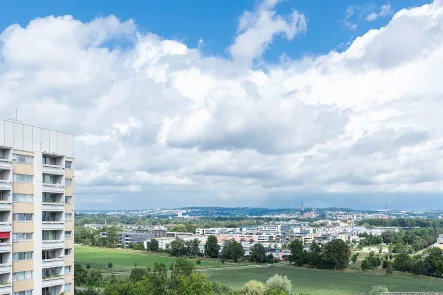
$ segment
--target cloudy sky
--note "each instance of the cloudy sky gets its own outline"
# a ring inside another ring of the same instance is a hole
[[[76,209],[119,209],[217,205],[237,206],[294,207],[303,200],[307,206],[344,206],[358,208],[410,208],[442,209],[443,200],[443,0],[427,1],[398,0],[389,2],[335,1],[290,0],[240,1],[228,5],[223,1],[164,1],[147,4],[135,1],[131,7],[115,2],[94,1],[93,7],[83,0],[65,6],[49,1],[29,2],[26,12],[21,8],[25,1],[14,2],[0,13],[0,118],[13,118],[17,108],[21,121],[75,133],[76,177]]]

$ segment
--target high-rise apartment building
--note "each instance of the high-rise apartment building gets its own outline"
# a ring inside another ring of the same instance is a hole
[[[28,125],[18,121],[0,120],[0,294],[27,295],[40,295],[73,294],[74,251],[73,246],[74,222],[74,176],[73,135],[40,127]]]

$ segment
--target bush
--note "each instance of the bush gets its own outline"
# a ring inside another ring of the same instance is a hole
[[[388,288],[384,286],[380,285],[376,286],[373,286],[369,292],[368,295],[379,295],[383,292],[389,292]]]
[[[266,293],[264,293],[268,295],[281,294],[290,294],[292,289],[292,285],[291,281],[286,277],[288,276],[281,276],[277,274],[269,278],[266,282]]]
[[[246,282],[243,287],[242,293],[246,295],[264,295],[266,291],[266,289],[265,285],[261,282],[255,280],[251,280],[251,281]]]
[[[197,266],[198,265],[201,265],[201,260],[200,259],[196,261]]]

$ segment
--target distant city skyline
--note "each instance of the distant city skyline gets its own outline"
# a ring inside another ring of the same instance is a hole
[[[424,209],[443,208],[443,98],[443,0],[377,0],[361,3],[357,1],[287,0],[234,1],[229,5],[222,1],[135,1],[131,3],[81,0],[70,3],[41,0],[8,3],[0,12],[0,119],[15,118],[27,123],[74,134],[74,147],[76,158],[76,209],[100,209],[152,207],[221,206],[289,207],[302,201],[315,207],[385,208]]]

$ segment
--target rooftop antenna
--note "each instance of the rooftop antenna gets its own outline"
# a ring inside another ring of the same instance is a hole
[[[10,120],[18,122],[22,122],[23,121],[19,121],[18,118],[18,112],[17,108],[15,114],[16,112],[15,117],[14,119],[10,119]]]

